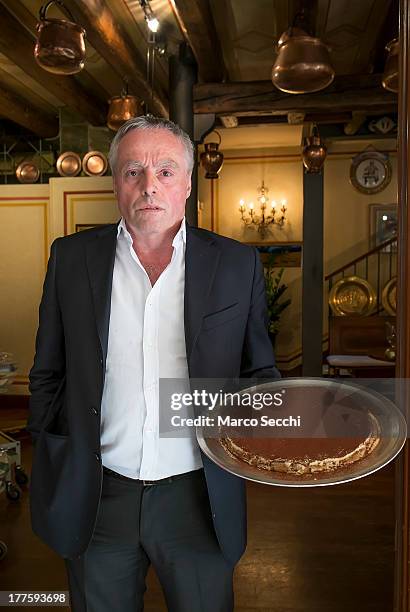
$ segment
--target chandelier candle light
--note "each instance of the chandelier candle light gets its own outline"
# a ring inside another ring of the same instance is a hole
[[[286,220],[287,202],[284,198],[280,201],[281,209],[275,200],[272,200],[269,206],[268,189],[262,180],[262,184],[258,191],[258,195],[257,199],[261,213],[257,214],[253,202],[246,204],[242,198],[239,203],[239,210],[241,214],[241,218],[245,226],[255,225],[262,237],[264,237],[268,226],[275,224],[282,228]]]

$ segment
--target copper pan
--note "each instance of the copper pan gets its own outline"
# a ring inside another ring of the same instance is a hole
[[[40,175],[39,169],[35,162],[31,161],[22,161],[18,166],[15,173],[17,180],[21,183],[29,184],[30,183],[36,183]]]
[[[41,8],[39,14],[39,21],[37,25],[38,36],[34,50],[34,56],[38,64],[46,71],[57,74],[64,74],[68,75],[80,72],[84,66],[86,53],[85,42],[86,32],[81,26],[74,22],[74,19],[68,9],[61,0],[51,0]],[[63,19],[47,19],[46,14],[47,10],[54,2],[66,11],[70,17],[71,21]]]
[[[398,73],[399,73],[398,61],[399,51],[399,39],[397,38],[388,43],[386,47],[386,51],[388,51],[388,56],[386,60],[384,71],[382,79],[382,84],[385,89],[393,92],[397,93],[399,89]]]
[[[141,101],[135,96],[127,94],[113,97],[109,101],[110,104],[108,113],[107,124],[111,130],[116,131],[128,120],[141,114]]]
[[[329,48],[318,38],[311,37],[303,29],[291,27],[279,38],[277,50],[278,54],[272,70],[272,81],[275,86],[282,91],[289,93],[299,94],[319,91],[325,88],[333,81],[335,73],[330,61]]]
[[[82,167],[84,172],[89,176],[100,176],[104,175],[107,170],[108,164],[106,156],[102,153],[98,151],[91,151],[84,156],[82,163]]]
[[[81,171],[82,167],[81,160],[80,156],[76,153],[71,151],[68,151],[61,154],[57,160],[56,166],[58,172],[60,176],[67,177],[74,177],[78,175]]]

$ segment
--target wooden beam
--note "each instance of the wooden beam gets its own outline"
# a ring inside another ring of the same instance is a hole
[[[281,115],[290,112],[302,112],[306,113],[336,111],[354,111],[359,110],[387,112],[391,112],[397,109],[397,95],[382,88],[381,81],[381,75],[350,75],[336,77],[334,82],[323,91],[310,94],[289,94],[281,92],[269,81],[197,84],[194,88],[194,113],[205,113],[246,115],[260,113]]]
[[[104,59],[123,79],[127,79],[130,86],[146,103],[150,103],[152,94],[152,102],[150,111],[156,114],[167,117],[168,113],[167,103],[154,90],[153,95],[145,74],[145,65],[136,48],[133,44],[128,34],[117,20],[104,0],[70,0],[67,4],[76,20],[86,29],[88,39],[93,47]]]
[[[410,294],[409,276],[410,272],[410,194],[409,183],[410,161],[410,142],[409,138],[410,122],[410,6],[407,0],[400,0],[399,38],[400,42],[399,63],[400,82],[399,99],[398,152],[397,158],[398,166],[398,230],[397,311],[396,315],[397,335],[396,377],[400,379],[401,384],[397,386],[399,404],[405,411],[404,416],[409,423],[409,407],[410,395],[408,383],[410,376]],[[410,447],[408,438],[405,447],[396,460],[395,487],[396,549],[395,560],[395,581],[394,608],[395,612],[409,612],[410,608]]]
[[[303,176],[303,248],[302,283],[302,377],[322,377],[323,350],[322,344],[323,328],[323,232],[324,188],[323,171],[318,174],[310,174],[304,171]]]
[[[206,82],[218,82],[223,80],[226,72],[224,66],[222,50],[215,26],[210,6],[208,0],[169,0],[171,6],[181,30],[194,55],[198,65],[198,70],[200,78]]]
[[[0,116],[9,119],[30,131],[42,137],[54,137],[58,134],[59,124],[57,116],[45,112],[37,108],[8,88],[0,81]]]
[[[29,33],[0,1],[0,20],[2,24],[2,31],[0,39],[0,51],[5,55],[27,74],[48,90],[64,104],[68,106],[93,125],[104,125],[106,121],[107,111],[105,107],[105,103],[89,95],[76,81],[73,76],[61,76],[48,73],[39,66],[33,56],[34,39]]]

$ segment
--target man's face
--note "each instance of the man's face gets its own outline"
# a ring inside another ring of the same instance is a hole
[[[191,191],[191,181],[187,166],[187,160],[184,146],[180,140],[166,129],[139,130],[135,129],[127,133],[122,139],[118,148],[114,182],[114,186],[118,201],[119,209],[130,230],[148,234],[164,232],[179,225],[185,213],[185,202]]]

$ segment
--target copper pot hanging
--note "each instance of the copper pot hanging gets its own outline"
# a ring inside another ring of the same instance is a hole
[[[303,163],[308,173],[320,173],[327,155],[327,148],[321,139],[317,126],[313,127],[313,134],[305,139],[305,143],[302,154]]]
[[[47,4],[41,7],[39,14],[40,21],[37,24],[37,29],[38,35],[34,50],[34,56],[38,64],[45,70],[52,73],[65,75],[76,74],[82,70],[84,66],[86,53],[85,42],[86,31],[79,25],[74,20],[73,16],[61,0],[50,0]],[[70,17],[71,21],[63,19],[52,19],[46,18],[46,13],[48,9],[54,2],[66,11]]]
[[[398,74],[399,70],[399,64],[398,60],[399,52],[399,39],[395,38],[386,45],[386,51],[388,51],[388,56],[386,60],[384,71],[382,79],[382,84],[385,89],[393,92],[397,93],[399,88]]]
[[[327,87],[333,81],[335,73],[330,60],[329,47],[318,38],[311,37],[303,29],[291,27],[279,38],[277,49],[277,57],[272,69],[272,82],[280,90],[288,93],[301,94],[319,91]]]
[[[107,125],[111,130],[116,131],[128,120],[141,114],[141,101],[136,96],[130,95],[126,92],[124,92],[119,96],[112,97],[109,101],[109,108],[107,120]]]
[[[214,132],[218,135],[219,139],[219,143],[212,142],[204,144],[205,150],[200,156],[200,160],[201,164],[206,171],[205,176],[206,179],[219,179],[219,173],[222,167],[223,163],[224,156],[222,152],[218,150],[221,143],[221,137],[219,133],[215,130]]]

